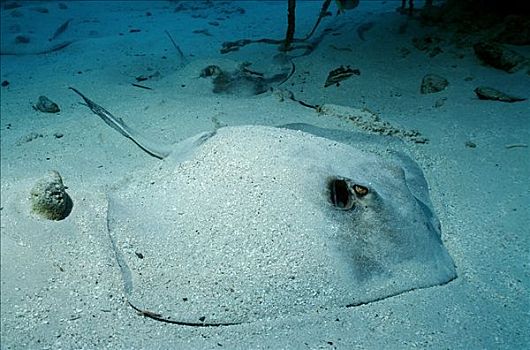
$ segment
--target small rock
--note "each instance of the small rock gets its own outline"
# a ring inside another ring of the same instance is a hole
[[[214,36],[207,30],[209,29],[199,29],[197,30],[193,30],[193,33],[198,34],[202,34],[206,36]]]
[[[471,141],[466,141],[465,144],[466,147],[471,148],[475,148],[477,147],[475,143]]]
[[[1,85],[2,87],[6,87],[10,84],[9,81],[5,80],[3,81],[2,81]]]
[[[483,42],[479,42],[473,46],[475,54],[482,62],[495,68],[503,70],[510,73],[514,72],[521,68],[522,64],[526,61],[526,58],[518,53],[499,44]]]
[[[34,109],[47,113],[56,113],[60,112],[60,109],[58,105],[49,99],[45,96],[39,96],[38,102],[37,103],[34,107]]]
[[[69,215],[73,206],[72,200],[66,192],[67,187],[64,186],[61,176],[57,171],[50,171],[47,176],[41,179],[35,184],[30,193],[31,197],[32,211],[43,218],[50,220],[63,220]]]
[[[30,42],[30,38],[27,36],[21,35],[19,35],[15,37],[15,43],[20,44],[26,44]]]
[[[526,100],[526,98],[523,98],[509,95],[502,92],[493,88],[483,86],[479,86],[474,91],[478,98],[482,100],[492,100],[504,102],[517,102]]]
[[[432,74],[428,74],[423,77],[420,89],[421,94],[427,94],[439,92],[443,90],[448,86],[449,82],[445,78],[438,75]]]
[[[443,40],[437,37],[426,36],[421,38],[413,38],[412,42],[415,48],[419,49],[418,50],[426,52],[430,57],[434,57],[439,54],[443,52],[443,51],[439,45]]]

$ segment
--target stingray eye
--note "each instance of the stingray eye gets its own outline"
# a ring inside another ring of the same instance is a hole
[[[356,195],[360,197],[366,196],[365,195],[369,192],[368,188],[360,185],[355,184],[353,187],[353,189]]]
[[[347,210],[351,209],[354,205],[354,200],[353,195],[350,190],[350,187],[345,179],[340,179],[336,178],[331,180],[328,184],[329,194],[329,199],[332,204],[338,209]]]

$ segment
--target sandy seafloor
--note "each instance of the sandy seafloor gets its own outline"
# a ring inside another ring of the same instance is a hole
[[[23,2],[17,18],[8,10],[1,10],[2,51],[28,53],[44,50],[52,45],[48,40],[60,24],[72,17],[68,29],[52,42],[75,40],[69,47],[51,54],[1,55],[1,79],[10,83],[1,89],[1,349],[261,349],[402,349],[417,348],[448,349],[524,349],[530,344],[530,230],[530,148],[505,146],[530,143],[530,102],[507,103],[478,100],[472,90],[479,85],[488,85],[522,97],[530,97],[530,77],[523,71],[511,74],[481,65],[469,47],[457,47],[445,41],[440,44],[444,52],[432,58],[412,46],[412,38],[431,34],[446,39],[450,34],[438,28],[424,27],[395,11],[398,2],[362,1],[358,8],[340,16],[325,18],[317,36],[326,28],[335,28],[310,55],[295,59],[296,73],[283,87],[295,93],[296,98],[312,104],[335,104],[370,110],[399,129],[418,129],[430,142],[421,145],[405,140],[403,146],[420,164],[429,183],[432,202],[442,224],[444,244],[456,263],[458,278],[448,284],[409,292],[365,305],[225,327],[197,328],[162,323],[138,315],[124,303],[120,274],[110,253],[105,233],[106,192],[121,179],[160,161],[144,153],[93,115],[67,87],[74,86],[136,128],[167,142],[176,142],[202,131],[212,130],[216,125],[308,123],[324,127],[357,130],[353,124],[337,118],[323,116],[290,100],[281,101],[276,94],[241,96],[212,94],[210,80],[197,77],[201,69],[212,63],[250,61],[273,73],[277,68],[270,58],[277,52],[273,45],[255,44],[225,55],[218,53],[223,41],[245,38],[282,38],[285,32],[285,2],[248,2],[218,3],[202,10],[173,12],[178,4],[170,2],[67,2],[67,9],[60,9],[57,2]],[[39,219],[31,215],[27,198],[35,181],[52,169],[60,171],[75,205],[68,219],[56,222]],[[308,32],[319,10],[320,2],[299,2],[297,16],[298,37]],[[450,83],[442,93],[420,95],[420,80],[427,72],[443,75]],[[336,86],[323,87],[328,72],[342,64],[362,72]],[[44,114],[31,108],[41,94],[60,104],[60,114]],[[161,74],[140,84],[152,87],[152,91],[130,86],[139,75]],[[169,30],[186,57],[183,63],[164,31]],[[362,41],[355,29],[363,23],[373,23]],[[18,34],[29,35],[31,43],[14,45],[11,40]],[[517,47],[520,52],[530,55],[529,47]],[[211,36],[192,31],[207,29]],[[40,6],[49,9],[48,14],[37,11]],[[409,22],[404,33],[397,29]]]

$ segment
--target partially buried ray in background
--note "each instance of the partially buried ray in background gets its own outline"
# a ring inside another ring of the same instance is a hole
[[[108,196],[108,231],[124,281],[124,288],[129,304],[143,315],[162,321],[195,326],[228,325],[312,312],[324,312],[331,308],[357,306],[412,290],[444,284],[456,278],[454,263],[442,243],[439,221],[433,211],[423,173],[413,160],[396,152],[368,151],[366,135],[322,129],[305,124],[292,124],[282,128],[259,126],[224,127],[214,132],[200,134],[172,146],[163,146],[134,139],[139,135],[103,108],[81,94],[93,112],[149,153],[164,160],[156,167],[138,172]],[[371,145],[377,148],[380,138],[372,138]]]

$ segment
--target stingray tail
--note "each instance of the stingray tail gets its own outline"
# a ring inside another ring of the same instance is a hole
[[[169,155],[170,151],[168,146],[154,143],[141,135],[126,125],[122,119],[113,115],[102,107],[89,99],[79,91],[72,87],[68,87],[84,99],[86,107],[89,107],[92,112],[97,115],[108,125],[124,136],[130,139],[143,150],[149,154],[157,158],[162,159]]]

